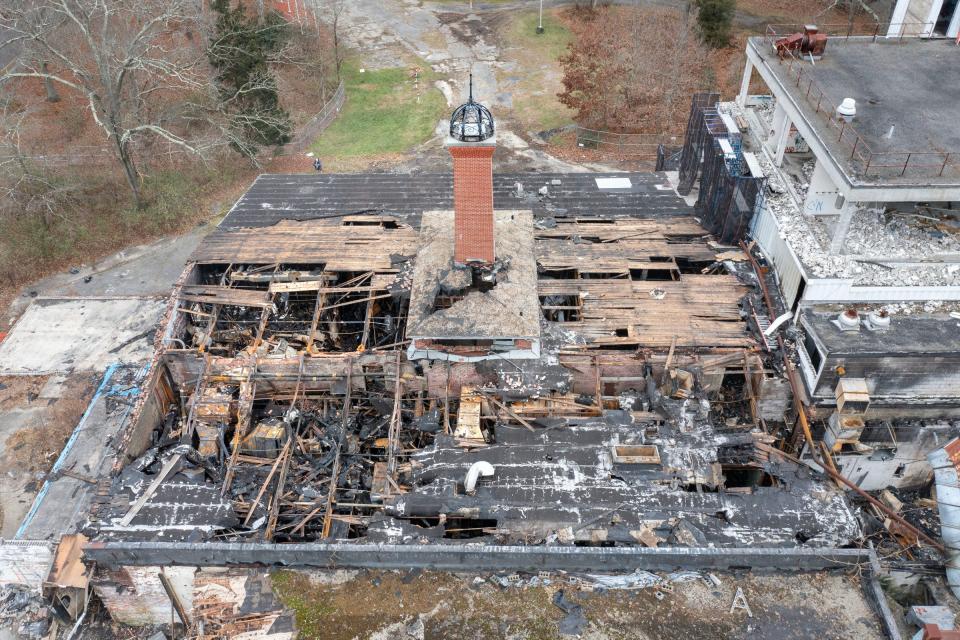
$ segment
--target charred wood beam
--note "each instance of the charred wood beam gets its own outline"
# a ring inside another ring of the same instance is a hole
[[[232,444],[233,448],[221,492],[221,496],[225,496],[229,490],[235,474],[235,470],[241,447],[247,436],[247,431],[250,424],[257,383],[252,380],[258,366],[256,359],[250,367],[246,380],[241,384],[238,405],[238,419]]]
[[[369,298],[367,303],[364,320],[364,326],[360,344],[363,350],[366,350],[370,332],[371,325],[370,324],[374,300],[373,298]]]
[[[275,474],[279,466],[284,463],[289,453],[291,443],[293,439],[288,439],[276,460],[273,464],[268,474],[249,509],[248,513],[243,522],[243,526],[248,526],[248,524]]]
[[[281,468],[277,484],[275,496],[271,506],[267,527],[264,533],[264,540],[271,541],[276,527],[280,506],[280,502],[283,494],[290,462],[290,447],[288,446]],[[293,441],[292,433],[288,437],[287,444],[290,445]]]
[[[190,628],[190,619],[172,584],[169,579],[162,570],[157,574],[160,582],[178,616],[185,627]]]
[[[172,456],[164,465],[161,470],[144,492],[131,507],[118,523],[124,527],[129,526],[133,519],[156,492],[167,477],[180,461],[183,456],[179,453]]]
[[[214,303],[207,327],[199,340],[198,350],[202,353],[206,350],[207,341],[212,340],[212,336],[218,320],[221,307],[217,304]]]
[[[195,428],[195,419],[196,409],[206,385],[207,378],[206,373],[209,367],[209,354],[205,353],[200,373],[199,373],[190,402],[190,408],[181,441],[188,444],[191,442],[193,431]]]
[[[327,497],[325,515],[322,530],[321,537],[325,539],[329,537],[330,530],[332,522],[331,517],[334,507],[341,464],[341,455],[343,444],[349,425],[349,419],[352,385],[352,360],[348,360],[348,364],[346,380],[346,387],[342,415],[342,428],[336,442],[336,452],[332,468],[331,481]]]
[[[756,397],[753,386],[753,376],[750,368],[748,352],[744,351],[743,355],[744,381],[748,395],[751,418],[754,428],[758,428],[758,414]]]
[[[388,433],[387,462],[387,474],[389,478],[394,478],[396,471],[396,465],[397,453],[399,446],[399,435],[402,422],[401,415],[401,377],[400,373],[401,363],[401,354],[398,350],[395,365],[395,374],[394,403]]]
[[[535,431],[534,427],[526,420],[511,410],[508,406],[489,394],[484,392],[481,392],[486,398],[498,407],[505,411],[506,413],[525,427],[531,432]]]
[[[327,294],[319,291],[318,292],[312,317],[310,331],[307,342],[305,346],[305,350],[308,354],[312,352],[314,342],[319,321],[326,302]]]

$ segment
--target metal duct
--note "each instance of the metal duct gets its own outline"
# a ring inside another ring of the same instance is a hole
[[[960,599],[960,480],[955,462],[960,456],[960,438],[953,440],[944,447],[928,454],[927,458],[934,470],[938,505],[941,521],[941,535],[947,552],[946,573],[948,585],[956,597]]]

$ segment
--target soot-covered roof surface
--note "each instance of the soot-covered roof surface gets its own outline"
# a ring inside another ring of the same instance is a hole
[[[220,224],[220,229],[271,226],[282,220],[310,220],[362,213],[378,213],[396,215],[417,226],[422,211],[452,209],[452,173],[440,174],[264,174],[259,177]],[[561,174],[539,173],[498,173],[494,172],[494,209],[530,209],[538,217],[621,217],[658,218],[688,215],[690,208],[674,193],[663,173],[571,173]],[[612,178],[618,179],[615,188],[600,188],[598,182]],[[523,195],[517,196],[516,183],[523,184]],[[538,191],[545,186],[549,195],[541,196]]]

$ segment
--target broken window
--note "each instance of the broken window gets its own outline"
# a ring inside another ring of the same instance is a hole
[[[809,360],[815,376],[819,373],[823,360],[823,355],[817,346],[810,331],[805,331],[804,335],[803,346]]]

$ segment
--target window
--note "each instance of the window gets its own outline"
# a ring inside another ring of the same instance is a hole
[[[815,373],[819,374],[823,359],[823,357],[816,344],[812,336],[811,331],[806,330],[803,345],[809,358],[812,367]]]

